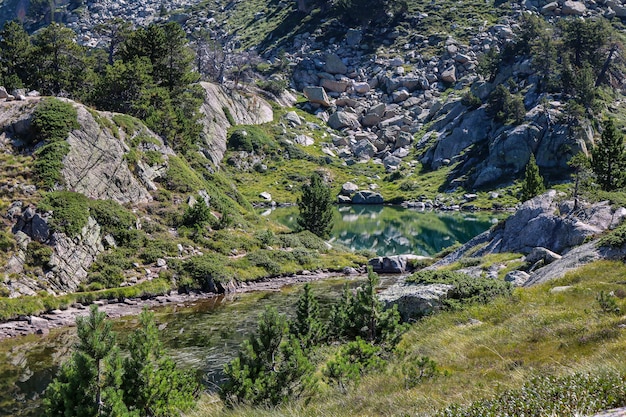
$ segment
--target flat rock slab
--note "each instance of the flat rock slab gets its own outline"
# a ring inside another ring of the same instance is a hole
[[[622,408],[614,409],[606,411],[605,411],[601,413],[590,416],[588,417],[626,417],[626,407]]]

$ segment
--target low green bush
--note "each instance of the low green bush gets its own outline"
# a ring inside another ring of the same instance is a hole
[[[64,141],[45,144],[34,152],[35,160],[33,164],[33,171],[38,185],[48,190],[53,188],[58,184],[64,183],[61,171],[63,167],[63,159],[69,152],[70,148],[68,143]]]
[[[35,143],[43,140],[48,142],[65,141],[69,133],[73,130],[79,128],[76,109],[70,103],[54,98],[45,98],[39,104],[33,113],[31,126],[33,130]]]
[[[70,237],[74,237],[80,234],[81,230],[87,223],[89,215],[89,206],[90,200],[82,194],[68,191],[56,191],[46,194],[37,207],[43,211],[52,211],[52,215],[48,223],[54,231],[58,231],[64,233]]]
[[[125,233],[136,225],[136,218],[134,214],[113,200],[89,200],[89,213],[98,223],[101,226],[103,234],[111,234],[118,243],[123,238]]]
[[[14,238],[12,234],[6,231],[0,230],[0,251],[7,252],[11,250],[15,247],[16,243]]]
[[[53,253],[53,249],[49,246],[40,243],[36,241],[31,241],[28,245],[26,253],[25,263],[30,266],[46,268],[50,260]]]
[[[608,233],[599,240],[598,245],[600,247],[605,247],[618,248],[623,246],[626,242],[626,222]]]
[[[406,282],[418,284],[449,284],[455,286],[448,294],[448,298],[442,301],[447,308],[455,309],[460,308],[463,304],[482,303],[486,303],[499,296],[509,296],[513,293],[510,283],[496,279],[480,277],[476,278],[460,272],[443,270],[422,270],[413,274],[406,279]]]
[[[249,126],[245,126],[245,128],[239,127],[232,131],[229,136],[227,145],[229,149],[237,151],[256,152],[256,153],[271,154],[278,150],[278,143],[260,127],[251,125]]]
[[[479,400],[468,406],[453,405],[436,414],[437,417],[480,417],[525,416],[530,417],[591,415],[603,410],[626,406],[626,377],[618,373],[609,373],[594,375],[579,373],[564,377],[548,376],[541,376],[533,379],[517,390],[508,390],[491,399]]]

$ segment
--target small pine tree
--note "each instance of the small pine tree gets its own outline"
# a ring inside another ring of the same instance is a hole
[[[319,174],[313,173],[310,178],[310,183],[303,185],[302,194],[298,200],[299,215],[298,220],[298,225],[304,229],[308,230],[320,237],[326,239],[330,237],[330,233],[333,227],[333,219],[334,215],[333,206],[333,200],[330,188],[324,184],[323,180]]]
[[[299,298],[296,309],[296,316],[290,325],[290,333],[296,337],[300,342],[302,348],[306,351],[308,351],[319,343],[324,338],[324,328],[320,318],[320,314],[319,305],[312,293],[310,284],[306,283],[303,288],[303,292]]]
[[[608,118],[603,124],[604,129],[598,142],[592,150],[592,157],[591,166],[594,173],[601,188],[606,191],[613,191],[624,186],[626,178],[625,170],[626,168],[626,148],[624,145],[622,136],[617,130],[612,119]]]
[[[79,343],[70,360],[63,364],[58,375],[46,390],[44,402],[46,416],[87,417],[100,416],[123,417],[138,416],[137,412],[130,412],[123,401],[121,388],[123,372],[122,363],[115,340],[115,336],[111,329],[111,322],[106,320],[106,313],[97,311],[97,306],[92,305],[89,316],[85,317],[78,317],[76,321]]]
[[[537,166],[534,154],[532,154],[525,170],[525,176],[524,180],[522,184],[522,195],[521,197],[522,201],[526,201],[544,192],[545,190],[543,179],[540,174],[538,166]]]
[[[302,351],[300,344],[294,337],[288,334],[286,319],[273,308],[267,308],[261,317],[258,326],[257,332],[244,342],[237,357],[224,367],[227,380],[221,387],[220,395],[227,404],[232,406],[238,403],[247,403],[256,405],[275,406],[289,399],[298,397],[305,393],[315,383],[312,375],[314,368]]]
[[[154,319],[154,314],[144,309],[140,316],[140,327],[131,336],[128,343],[129,357],[125,359],[124,364],[125,373],[123,382],[124,400],[131,410],[137,410],[142,417],[165,417],[179,414],[193,406],[196,392],[200,389],[198,385],[191,375],[178,371],[173,361],[164,351]]]
[[[340,300],[331,311],[328,333],[331,337],[341,340],[353,340],[360,337],[371,343],[376,343],[388,348],[393,348],[406,328],[401,323],[401,319],[396,307],[385,309],[383,304],[376,295],[376,288],[379,283],[379,276],[369,267],[366,283],[357,289],[356,295],[352,295],[346,286]]]
[[[568,161],[568,165],[574,169],[574,174],[575,180],[573,194],[575,205],[574,209],[577,209],[579,206],[579,199],[581,188],[584,188],[587,184],[588,181],[591,176],[591,169],[590,160],[584,153],[580,152],[575,155]]]

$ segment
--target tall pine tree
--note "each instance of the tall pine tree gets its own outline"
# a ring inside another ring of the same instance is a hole
[[[144,309],[140,316],[140,327],[130,337],[128,347],[130,355],[124,361],[123,395],[124,401],[132,411],[137,410],[141,417],[164,417],[177,415],[194,405],[195,395],[200,388],[192,376],[177,369],[175,363],[165,352],[162,344],[159,339],[158,332],[154,319],[154,314]]]
[[[327,239],[330,235],[333,225],[333,218],[334,214],[333,207],[333,200],[330,188],[324,184],[322,177],[317,173],[312,173],[309,184],[305,184],[302,190],[302,194],[298,200],[299,215],[298,222],[299,226],[311,232],[320,237]]]
[[[45,407],[45,415],[51,417],[92,417],[99,416],[122,417],[138,416],[137,412],[130,412],[123,401],[121,388],[123,372],[122,363],[115,340],[115,336],[111,329],[111,322],[106,320],[106,313],[98,311],[96,306],[92,305],[89,316],[77,318],[76,322],[79,341],[77,347],[70,360],[62,366],[60,372],[53,382],[48,387],[44,401]]]
[[[623,138],[616,128],[612,119],[608,118],[603,124],[604,129],[598,142],[592,150],[592,157],[591,166],[594,173],[601,188],[606,191],[613,191],[624,186],[626,175],[625,171],[626,167],[626,148],[623,142]]]
[[[540,175],[539,171],[534,154],[532,154],[525,170],[525,176],[524,180],[522,184],[522,201],[526,201],[544,192],[545,188],[542,176]]]

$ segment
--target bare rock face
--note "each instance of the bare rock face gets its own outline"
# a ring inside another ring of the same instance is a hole
[[[124,156],[128,150],[124,142],[114,137],[113,133],[99,125],[90,112],[84,106],[77,106],[78,120],[80,128],[71,132],[67,140],[70,145],[70,152],[64,159],[64,166],[62,174],[67,184],[67,188],[95,199],[111,199],[121,203],[133,202],[138,203],[146,202],[152,199],[145,185],[139,182],[130,170]]]
[[[449,293],[454,287],[453,285],[445,284],[415,285],[402,283],[400,284],[395,284],[379,294],[379,298],[388,308],[396,305],[403,320],[407,321],[413,319],[419,318],[437,311],[443,309],[443,301],[447,298]]]
[[[232,126],[231,121],[237,124],[261,124],[273,121],[273,111],[271,105],[259,96],[253,94],[245,95],[241,92],[234,90],[229,90],[222,86],[204,82],[200,84],[206,93],[205,101],[201,108],[203,116],[201,122],[203,126],[202,137],[204,143],[206,156],[217,166],[221,161],[226,150],[227,130]]]
[[[61,233],[54,233],[51,238],[51,243],[54,247],[54,251],[49,262],[52,274],[49,274],[49,282],[51,289],[60,292],[68,292],[75,291],[80,283],[85,281],[87,277],[87,271],[98,255],[105,250],[101,242],[101,230],[99,225],[93,218],[89,217],[87,225],[81,231],[80,235],[73,239]]]

